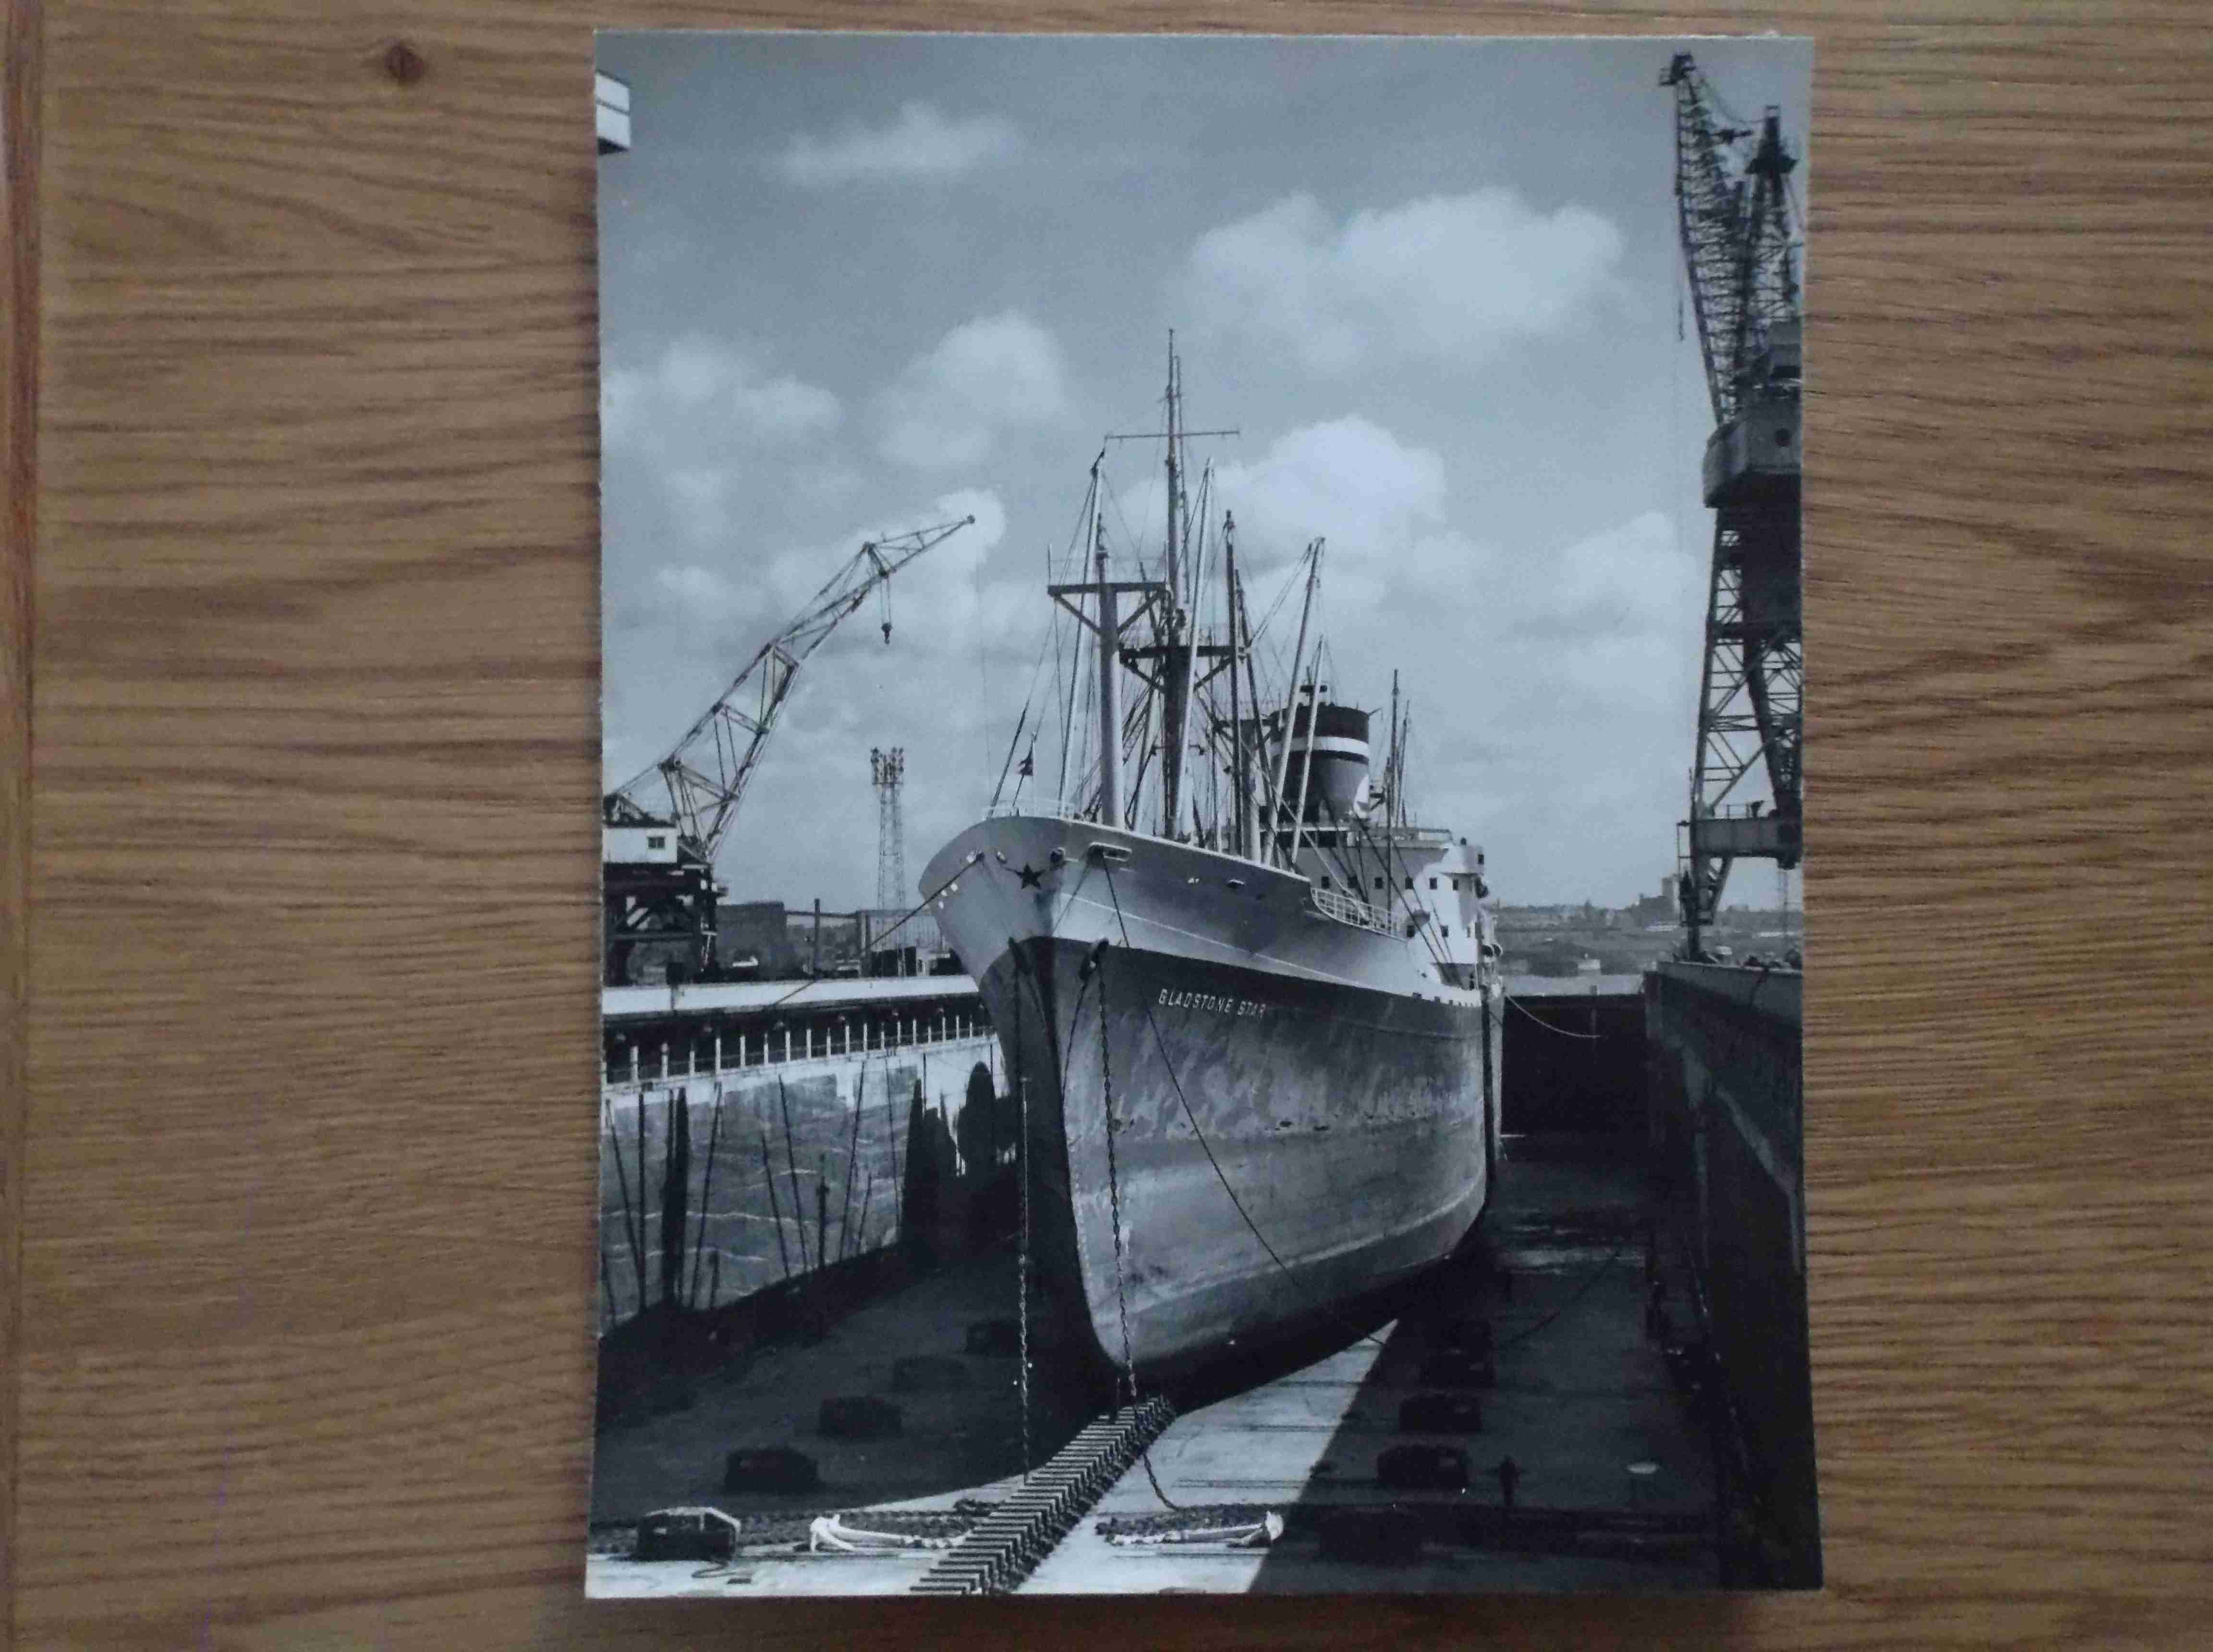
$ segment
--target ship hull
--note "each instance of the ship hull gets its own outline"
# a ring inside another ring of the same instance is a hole
[[[1033,1235],[1040,1267],[1106,1363],[1157,1375],[1182,1371],[1343,1320],[1350,1304],[1409,1277],[1451,1253],[1482,1210],[1495,1149],[1495,1008],[1484,992],[1441,982],[1414,940],[1334,921],[1313,911],[1305,880],[1202,850],[1057,819],[1021,816],[972,827],[932,861],[930,887],[958,875],[939,918],[978,979],[1003,1048],[1028,1150]]]

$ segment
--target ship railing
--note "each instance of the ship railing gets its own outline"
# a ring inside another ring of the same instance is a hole
[[[719,1033],[689,1039],[632,1039],[605,1059],[603,1084],[608,1088],[655,1087],[673,1081],[718,1076],[806,1061],[832,1060],[918,1052],[990,1037],[993,1029],[980,1013],[948,1011],[932,1017],[909,1017],[895,1024],[806,1026],[796,1033],[788,1027],[726,1039]]]
[[[985,818],[992,819],[1021,816],[1046,817],[1075,822],[1089,822],[1090,815],[1082,801],[1038,796],[1029,796],[996,802],[988,807]]]
[[[1450,847],[1455,841],[1454,834],[1448,829],[1411,826],[1387,827],[1377,834],[1384,842],[1402,845]]]
[[[1310,892],[1314,909],[1325,917],[1384,935],[1395,935],[1395,924],[1388,912],[1337,891],[1315,886]]]

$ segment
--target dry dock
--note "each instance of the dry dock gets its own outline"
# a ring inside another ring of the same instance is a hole
[[[1443,1293],[1340,1347],[1216,1397],[1198,1394],[1140,1461],[1120,1476],[1021,1584],[1023,1593],[1698,1588],[1716,1581],[1713,1453],[1660,1341],[1648,1334],[1647,1241],[1656,1210],[1643,1170],[1616,1155],[1550,1150],[1514,1161],[1485,1226],[1490,1247],[1448,1273]],[[968,1370],[948,1387],[902,1394],[894,1369],[901,1357],[960,1346],[948,1328],[1003,1306],[1012,1278],[1003,1253],[932,1277],[855,1314],[818,1344],[766,1353],[741,1375],[704,1388],[689,1410],[603,1437],[594,1513],[603,1522],[634,1519],[648,1488],[754,1518],[781,1513],[795,1524],[753,1527],[765,1540],[724,1568],[594,1558],[594,1593],[908,1593],[943,1551],[810,1550],[797,1528],[820,1512],[843,1511],[850,1527],[870,1529],[863,1510],[972,1510],[1014,1495],[1021,1476],[987,1472],[1019,1459],[1020,1413],[1010,1362],[955,1354]],[[820,1463],[820,1493],[750,1501],[720,1494],[724,1449],[771,1438],[803,1445]],[[860,1389],[902,1405],[903,1437],[867,1447],[822,1439],[814,1425],[821,1399]],[[1464,1463],[1465,1487],[1388,1485],[1379,1459],[1404,1446],[1427,1447],[1447,1479]],[[1475,1431],[1401,1426],[1407,1400],[1455,1393],[1481,1414]],[[1074,1430],[1072,1397],[1033,1395],[1033,1448],[1040,1460]],[[1490,1326],[1491,1368],[1439,1347],[1439,1326],[1471,1321]],[[1266,1547],[1205,1534],[1253,1527],[1271,1513],[1282,1527]],[[1515,1496],[1509,1511],[1497,1469],[1511,1459]]]
[[[1493,1199],[1469,1246],[1398,1301],[1356,1309],[1316,1343],[1215,1373],[1139,1411],[1126,1393],[1051,1391],[1045,1374],[1073,1364],[1036,1339],[1026,1411],[1010,1338],[1021,1335],[1014,1246],[1003,1238],[969,1254],[898,1247],[875,1254],[866,1278],[797,1281],[778,1314],[726,1308],[722,1343],[637,1407],[602,1420],[588,1586],[594,1595],[996,1593],[1667,1590],[1819,1581],[1810,1424],[1801,1379],[1777,1382],[1772,1367],[1803,1361],[1803,1247],[1798,1228],[1796,976],[1676,966],[1622,991],[1525,991],[1509,1017],[1507,1113],[1515,1122]],[[640,1518],[672,1506],[710,1509],[727,1558],[641,1558]],[[798,1482],[758,1474],[762,1451],[798,1459]],[[862,1417],[897,1411],[891,1431],[851,1430]],[[1041,1340],[1052,1320],[1033,1303],[1028,1332]]]

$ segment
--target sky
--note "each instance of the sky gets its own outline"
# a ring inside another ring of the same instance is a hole
[[[869,752],[903,746],[908,881],[991,795],[1050,625],[1047,559],[1066,556],[1104,435],[1158,429],[1169,331],[1181,357],[1187,426],[1239,432],[1191,445],[1239,526],[1239,557],[1257,619],[1319,534],[1335,698],[1385,706],[1394,668],[1411,704],[1411,814],[1483,845],[1502,900],[1627,902],[1672,871],[1692,757],[1711,528],[1696,481],[1710,415],[1683,291],[1673,200],[1673,94],[1657,83],[1673,51],[1686,47],[1735,112],[1780,105],[1789,147],[1804,155],[1811,47],[1783,40],[1515,41],[666,34],[600,35],[599,66],[631,84],[634,148],[600,162],[605,771],[611,788],[654,762],[865,539],[972,515],[978,519],[892,581],[888,644],[873,598],[805,666],[720,858],[732,896],[844,909],[875,900],[878,825]],[[1114,507],[1158,556],[1159,445],[1127,443],[1108,458]],[[1727,899],[1772,905],[1773,871],[1746,865]]]

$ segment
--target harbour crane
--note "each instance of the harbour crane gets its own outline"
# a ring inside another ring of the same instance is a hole
[[[673,942],[686,971],[710,976],[717,969],[715,863],[800,668],[837,626],[878,590],[885,593],[884,640],[891,641],[887,582],[894,574],[976,520],[971,517],[865,542],[781,631],[763,645],[727,688],[664,756],[603,798],[603,949],[607,983],[625,984],[639,945]]]
[[[1675,187],[1681,247],[1715,424],[1702,466],[1703,502],[1715,512],[1697,743],[1677,889],[1691,956],[1698,957],[1702,936],[1716,917],[1732,863],[1740,857],[1769,860],[1789,870],[1801,856],[1802,619],[1801,558],[1801,245],[1789,179],[1797,162],[1783,143],[1778,108],[1768,107],[1757,124],[1733,117],[1687,53],[1675,53],[1661,81],[1675,97]],[[1763,769],[1770,797],[1748,802],[1730,801],[1755,768]]]

